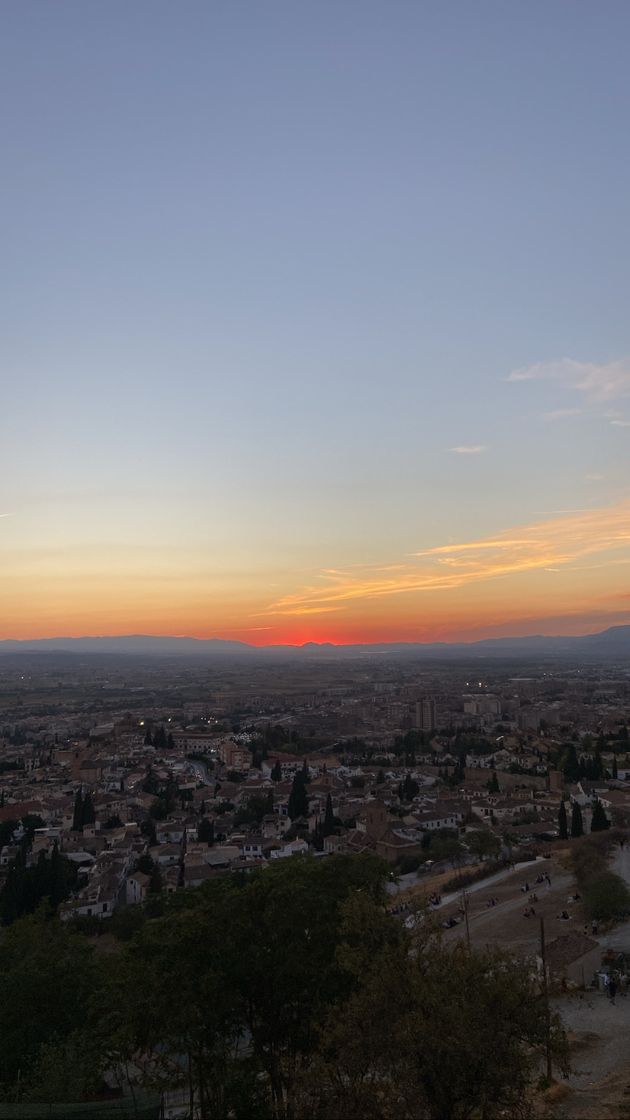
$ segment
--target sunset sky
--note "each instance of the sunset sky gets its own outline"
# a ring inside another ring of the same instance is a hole
[[[252,642],[453,640],[526,633],[578,634],[630,621],[630,93],[627,53],[630,13],[628,1],[497,0],[316,0],[22,2],[4,5],[0,38],[2,257],[0,273],[0,637],[141,633],[231,637]]]

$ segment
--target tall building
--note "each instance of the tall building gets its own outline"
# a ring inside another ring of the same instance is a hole
[[[424,731],[431,731],[436,729],[437,723],[436,703],[434,699],[430,697],[426,697],[416,700],[414,708],[414,726],[417,730]]]

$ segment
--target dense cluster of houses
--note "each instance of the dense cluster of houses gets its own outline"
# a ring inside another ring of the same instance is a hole
[[[142,722],[129,717],[93,729],[87,740],[43,743],[24,769],[4,770],[0,819],[6,837],[0,852],[0,876],[5,875],[23,837],[21,823],[7,836],[7,823],[36,818],[37,825],[27,859],[32,862],[55,848],[77,867],[77,890],[61,909],[61,916],[109,917],[119,906],[141,904],[153,890],[171,891],[199,886],[217,874],[238,873],[308,851],[319,858],[335,852],[374,852],[396,868],[411,860],[424,869],[432,867],[432,837],[450,836],[459,842],[451,861],[468,859],[467,835],[484,829],[497,835],[499,851],[548,845],[557,837],[560,797],[576,800],[583,809],[587,828],[590,807],[597,798],[610,815],[630,813],[630,791],[622,780],[581,781],[567,788],[560,773],[538,774],[539,753],[529,740],[502,742],[489,767],[477,756],[467,757],[457,783],[444,779],[455,760],[444,743],[438,761],[433,751],[404,766],[395,754],[383,756],[375,766],[327,751],[317,754],[266,752],[256,759],[251,734],[226,735],[172,728],[157,747],[148,740]],[[306,808],[297,819],[291,812],[291,796],[297,777],[306,786]],[[89,819],[77,821],[77,799],[89,798]],[[170,800],[156,813],[158,793],[168,787]]]

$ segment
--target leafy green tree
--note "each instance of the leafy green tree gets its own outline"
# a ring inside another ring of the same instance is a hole
[[[147,851],[139,856],[135,863],[135,870],[145,874],[150,875],[154,867],[154,861]]]
[[[605,831],[611,827],[600,799],[596,799],[593,806],[591,825],[591,832]]]
[[[586,915],[589,919],[596,919],[600,921],[610,921],[619,920],[627,916],[630,911],[630,892],[622,879],[611,871],[603,871],[585,883],[582,889],[583,902]]]
[[[492,831],[485,829],[480,829],[466,833],[465,841],[469,849],[472,853],[480,858],[495,858],[499,855],[501,844],[499,837]]]
[[[276,782],[280,782],[282,779],[282,770],[281,765],[279,760],[277,760],[272,768],[270,776],[272,781]]]
[[[3,1040],[0,1067],[0,1086],[13,1100],[21,1085],[28,1085],[32,1077],[37,1082],[40,1063],[46,1066],[46,1050],[51,1044],[61,1048],[74,1038],[85,1053],[90,1047],[89,1033],[90,1011],[95,994],[100,990],[100,968],[96,965],[93,952],[85,938],[70,931],[67,926],[52,918],[44,910],[16,921],[4,934],[0,946],[0,988],[4,997],[0,1001],[0,1036]]]
[[[581,808],[578,802],[574,801],[572,807],[571,830],[571,835],[573,838],[580,837],[584,834],[583,819]]]
[[[14,832],[18,829],[19,823],[18,819],[11,819],[0,822],[0,848],[12,842]]]
[[[403,940],[352,961],[357,985],[347,1001],[331,1012],[321,1036],[321,1043],[300,1086],[297,1115],[333,1120],[343,1116],[345,1120],[396,1120],[401,1117],[435,1120],[468,1120],[472,1117],[524,1116],[548,1033],[544,1003],[531,969],[496,950],[468,952],[461,944],[447,947],[424,941],[424,950],[412,954]],[[549,1037],[554,1058],[566,1069],[566,1045],[558,1015],[552,1013]]]
[[[563,798],[560,803],[558,818],[558,828],[559,838],[565,841],[568,837],[568,823],[565,803]]]

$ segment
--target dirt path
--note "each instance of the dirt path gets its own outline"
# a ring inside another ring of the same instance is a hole
[[[591,992],[554,1001],[554,1006],[560,1013],[567,1028],[570,1032],[572,1073],[564,1084],[569,1092],[554,1104],[550,1116],[572,1120],[618,1120],[630,1116],[630,1070],[630,997],[617,997],[614,1007],[604,993]]]

